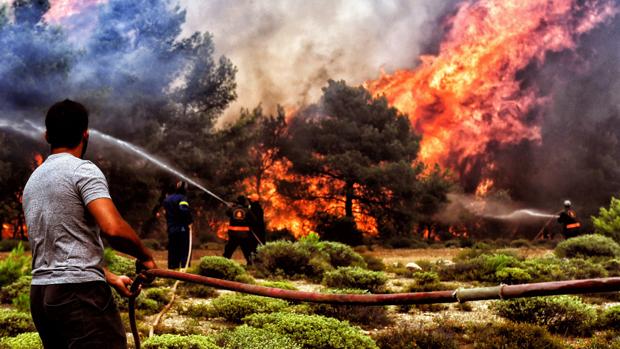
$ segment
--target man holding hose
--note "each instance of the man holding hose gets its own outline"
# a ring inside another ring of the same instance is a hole
[[[51,148],[51,155],[33,173],[26,184],[23,195],[23,204],[32,252],[31,314],[45,348],[127,348],[125,332],[109,286],[114,287],[122,296],[130,296],[129,287],[132,281],[128,277],[115,275],[104,268],[102,235],[117,250],[135,257],[146,268],[156,268],[151,251],[143,245],[135,232],[120,215],[111,199],[105,177],[96,165],[83,159],[89,139],[88,124],[88,111],[81,104],[68,100],[53,104],[45,117],[46,139]]]

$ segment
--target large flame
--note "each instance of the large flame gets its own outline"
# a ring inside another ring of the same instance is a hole
[[[449,29],[437,55],[421,56],[421,64],[415,70],[400,70],[365,84],[376,95],[385,95],[391,105],[408,114],[414,127],[423,136],[420,155],[422,161],[430,164],[435,163],[452,168],[462,175],[471,172],[467,158],[484,158],[490,145],[514,144],[523,141],[541,141],[541,136],[535,108],[545,102],[545,98],[540,96],[535,86],[523,86],[517,76],[531,64],[542,64],[547,53],[573,49],[579,36],[614,16],[619,11],[611,0],[578,1],[574,0],[481,0],[461,3],[456,14],[446,22]],[[480,194],[489,190],[492,181],[480,177]],[[490,160],[487,167],[493,166]]]

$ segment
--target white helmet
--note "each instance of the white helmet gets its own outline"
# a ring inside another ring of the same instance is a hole
[[[564,206],[567,207],[571,207],[572,205],[571,201],[569,200],[565,200],[564,202]]]

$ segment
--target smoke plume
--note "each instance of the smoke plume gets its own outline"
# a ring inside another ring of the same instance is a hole
[[[227,120],[242,107],[252,107],[261,103],[269,111],[278,103],[290,108],[296,108],[317,101],[328,78],[343,79],[352,84],[359,84],[371,78],[375,78],[382,69],[389,71],[399,68],[408,68],[416,66],[420,54],[437,42],[442,17],[455,1],[451,0],[425,0],[417,1],[399,0],[377,1],[341,0],[294,1],[278,0],[265,2],[249,0],[231,2],[225,0],[203,1],[181,0],[183,7],[187,9],[187,21],[184,32],[208,31],[214,34],[217,50],[231,59],[238,66],[238,100],[229,110]]]

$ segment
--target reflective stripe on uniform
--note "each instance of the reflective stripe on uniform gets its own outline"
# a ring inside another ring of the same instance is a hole
[[[181,201],[180,203],[179,201],[179,206],[189,206],[189,203],[186,201]]]
[[[566,227],[567,229],[571,229],[578,228],[581,226],[580,223],[577,222],[577,223],[568,224]]]
[[[230,226],[229,225],[228,230],[233,231],[246,231],[246,232],[250,231],[250,228],[246,226]]]

